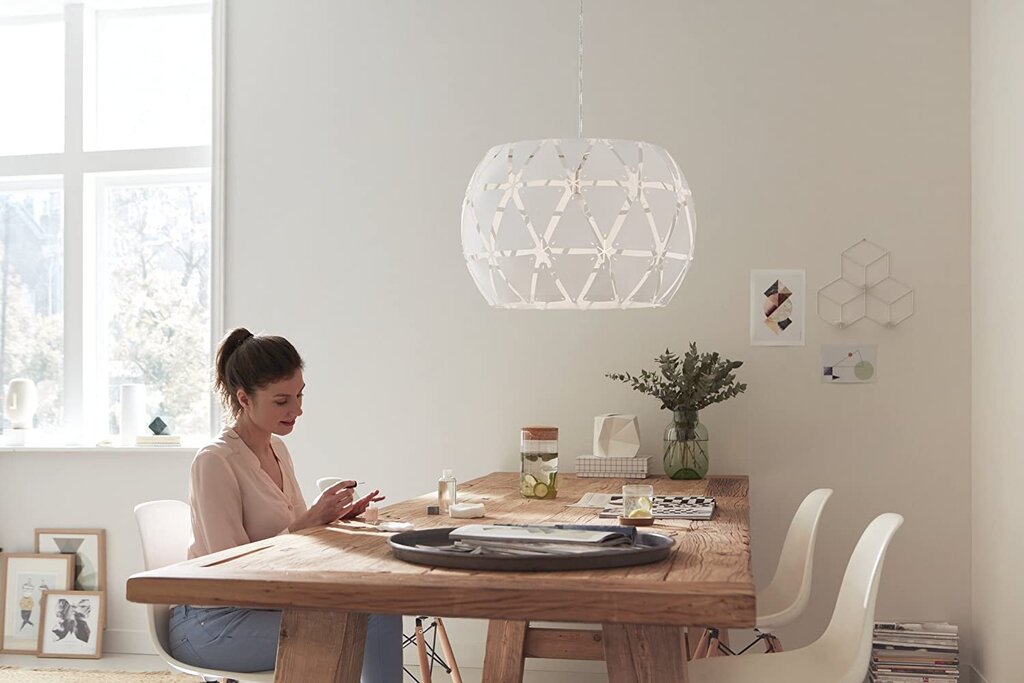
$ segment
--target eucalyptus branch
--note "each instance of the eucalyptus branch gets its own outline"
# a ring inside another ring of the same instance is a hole
[[[742,361],[723,360],[718,352],[698,353],[696,344],[692,342],[682,359],[668,349],[655,359],[658,367],[657,371],[643,369],[638,375],[627,373],[606,373],[610,379],[628,384],[636,391],[653,396],[661,401],[663,410],[693,412],[736,396],[746,391],[746,384],[736,382],[735,370],[743,365]]]

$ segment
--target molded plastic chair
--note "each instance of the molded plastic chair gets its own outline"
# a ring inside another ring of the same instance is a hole
[[[790,524],[773,578],[769,584],[757,593],[756,639],[739,652],[746,652],[758,642],[764,641],[768,652],[782,651],[781,643],[772,631],[777,628],[794,622],[805,610],[810,598],[814,552],[819,522],[824,508],[832,493],[832,489],[823,488],[815,490],[808,494],[798,508]],[[718,629],[707,629],[702,635],[693,657],[714,656],[722,650],[730,654],[734,652],[718,642]]]
[[[830,623],[823,635],[809,646],[787,652],[758,654],[733,657],[714,657],[691,661],[689,670],[690,683],[863,683],[869,667],[876,602],[881,571],[890,541],[903,522],[903,517],[894,513],[886,513],[873,520],[862,535],[850,558]]]
[[[143,503],[136,506],[134,511],[141,538],[145,570],[155,569],[186,560],[191,536],[190,506],[182,501],[170,500],[160,500]],[[226,679],[252,683],[274,683],[274,671],[250,673],[242,673],[200,668],[177,660],[170,654],[169,637],[169,605],[146,605],[148,615],[147,624],[153,646],[168,665],[181,672],[209,679]]]
[[[768,631],[794,622],[805,610],[810,598],[814,552],[819,522],[825,506],[834,490],[825,488],[815,490],[806,496],[792,519],[772,581],[757,594],[757,629]]]

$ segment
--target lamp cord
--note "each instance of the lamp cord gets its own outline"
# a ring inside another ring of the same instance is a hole
[[[578,137],[583,139],[583,4],[584,0],[580,0],[579,4],[578,23]]]

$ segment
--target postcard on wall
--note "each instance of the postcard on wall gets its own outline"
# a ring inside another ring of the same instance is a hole
[[[822,345],[822,382],[830,384],[871,383],[875,382],[877,377],[877,346],[871,345]]]
[[[805,270],[752,270],[750,280],[750,344],[766,346],[803,346],[805,342]]]

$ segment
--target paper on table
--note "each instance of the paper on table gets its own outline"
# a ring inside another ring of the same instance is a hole
[[[620,494],[602,493],[586,493],[580,500],[575,503],[569,505],[566,507],[589,508],[603,508],[610,504],[614,495]]]

